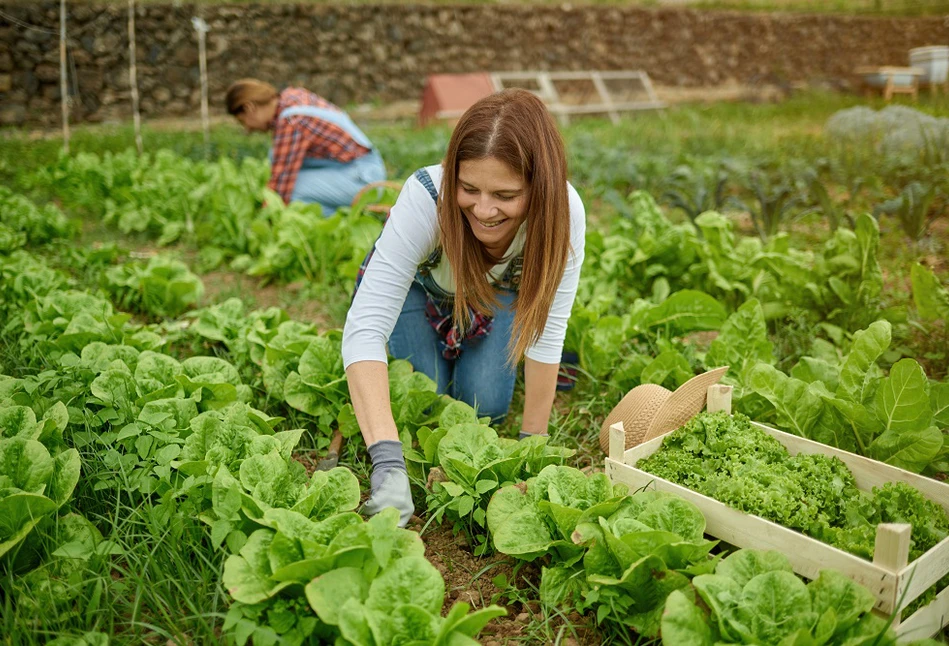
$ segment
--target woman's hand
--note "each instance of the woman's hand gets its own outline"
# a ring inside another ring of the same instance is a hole
[[[399,527],[405,527],[415,510],[411,494],[408,476],[403,465],[403,468],[380,469],[374,466],[371,478],[371,496],[362,509],[368,515],[373,515],[388,507],[395,507],[400,513]],[[399,450],[401,456],[401,446]]]
[[[371,495],[364,507],[365,514],[373,515],[387,507],[394,507],[400,511],[400,527],[405,527],[414,512],[414,507],[401,442],[394,440],[382,440],[367,447],[374,467],[371,476]]]
[[[372,461],[371,488],[370,498],[362,509],[366,514],[373,515],[388,507],[395,507],[400,513],[400,527],[405,527],[414,512],[414,506],[401,443],[391,410],[387,364],[376,361],[361,361],[350,365],[346,372],[356,417]]]

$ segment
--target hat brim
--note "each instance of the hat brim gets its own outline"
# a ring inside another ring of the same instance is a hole
[[[608,452],[609,442],[609,427],[617,422],[623,422],[626,436],[626,450],[640,443],[650,427],[644,422],[650,420],[662,409],[667,400],[672,396],[672,392],[662,386],[654,384],[642,384],[631,389],[609,414],[602,424],[599,437],[600,445],[604,452]]]
[[[694,377],[675,390],[669,398],[663,403],[643,437],[642,442],[648,441],[677,429],[686,423],[693,417],[702,411],[706,404],[708,388],[717,383],[726,373],[729,367],[723,366]]]

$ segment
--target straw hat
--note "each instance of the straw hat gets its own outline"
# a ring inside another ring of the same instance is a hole
[[[650,384],[639,385],[629,391],[611,412],[603,423],[600,433],[600,445],[605,452],[609,450],[609,432],[610,426],[622,420],[625,429],[627,450],[639,444],[679,428],[705,407],[708,388],[717,383],[728,370],[728,366],[723,366],[694,377],[672,392],[660,385]]]

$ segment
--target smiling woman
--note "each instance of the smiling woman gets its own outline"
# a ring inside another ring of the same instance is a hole
[[[365,510],[372,514],[389,505],[400,509],[405,524],[414,510],[398,434],[389,403],[386,343],[391,356],[409,361],[438,384],[438,391],[473,405],[481,415],[500,421],[508,414],[519,361],[524,358],[525,398],[521,436],[547,433],[567,323],[575,296],[584,254],[585,212],[578,194],[568,182],[563,141],[543,102],[529,91],[511,89],[480,100],[463,115],[453,133],[443,163],[417,170],[405,185],[374,248],[364,262],[344,330],[342,350],[356,416],[373,462],[372,494]]]

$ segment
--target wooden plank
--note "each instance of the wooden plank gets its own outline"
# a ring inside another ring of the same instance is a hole
[[[606,108],[603,104],[587,105],[573,105],[571,106],[559,104],[555,106],[548,106],[552,112],[559,112],[565,114],[586,114],[607,112]],[[612,104],[612,109],[616,110],[625,111],[653,109],[660,109],[666,107],[665,103],[657,101],[639,101],[637,102],[628,102]]]
[[[714,412],[725,411],[727,415],[731,415],[732,409],[732,402],[733,386],[718,384],[714,384],[708,388],[707,395],[707,408],[708,412]]]
[[[640,79],[647,96],[650,100],[655,102],[659,102],[650,78],[645,72],[640,72],[641,77]]]
[[[606,107],[612,123],[617,126],[620,120],[618,112],[613,108],[611,96],[604,82],[602,77],[598,72],[594,72],[591,76],[594,86],[600,96],[602,104]]]
[[[897,581],[897,575],[858,557],[772,522],[729,507],[718,501],[615,460],[606,458],[606,472],[612,481],[626,484],[633,491],[646,488],[670,492],[689,500],[701,510],[706,519],[706,533],[739,547],[777,550],[787,555],[795,572],[810,579],[816,578],[821,570],[831,568],[839,571],[870,590],[878,600],[876,606],[881,612],[893,613]]]
[[[949,570],[949,538],[946,538],[899,572],[898,599],[903,601],[901,605],[905,607],[938,582]]]
[[[751,422],[756,426],[776,438],[786,447],[792,455],[801,454],[821,454],[837,457],[849,467],[855,478],[858,488],[867,491],[893,481],[901,481],[911,485],[920,491],[924,496],[940,505],[949,513],[949,485],[890,465],[774,429],[759,423]]]
[[[907,566],[909,559],[910,538],[912,529],[910,524],[882,523],[877,526],[873,563],[877,564],[891,572],[897,573]]]
[[[609,80],[640,80],[644,74],[640,71],[613,71],[591,70],[569,71],[555,71],[529,70],[526,71],[496,72],[492,74],[503,80],[532,80],[543,74],[547,75],[552,81],[567,80],[589,80],[593,74],[599,74],[603,78]]]
[[[934,636],[949,622],[949,587],[939,593],[934,601],[918,611],[897,626],[895,630],[901,643],[923,639]]]
[[[635,446],[625,451],[622,462],[628,466],[635,466],[638,460],[651,456],[655,451],[659,449],[665,436],[663,435]]]
[[[541,94],[551,113],[557,116],[560,125],[566,127],[569,123],[569,119],[566,112],[562,108],[559,95],[550,78],[549,73],[541,73],[537,75],[537,81],[541,90]]]
[[[611,425],[609,431],[609,457],[615,460],[622,461],[624,456],[626,437],[623,422],[619,421]]]
[[[878,525],[875,539],[873,563],[896,575],[908,564],[911,532],[912,526],[907,524],[882,523]],[[900,615],[897,609],[900,599],[899,584],[893,591],[893,597],[887,600],[896,613],[894,617],[894,622],[899,623]],[[903,599],[908,603],[911,599]],[[896,581],[899,583],[899,576]]]

